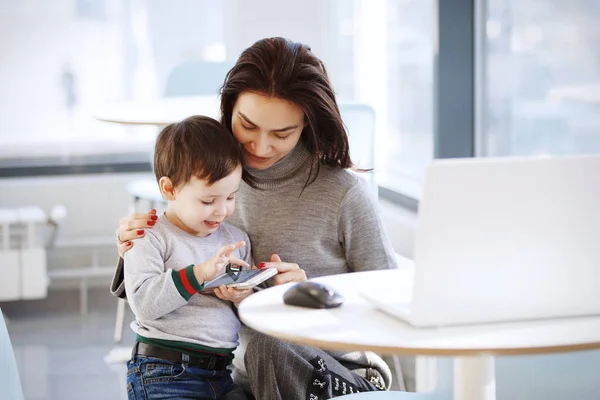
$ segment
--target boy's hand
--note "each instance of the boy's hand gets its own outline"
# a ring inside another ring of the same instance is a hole
[[[213,278],[224,269],[226,264],[230,262],[247,267],[250,265],[244,261],[231,255],[234,251],[246,245],[244,241],[241,241],[234,244],[228,245],[223,247],[218,251],[216,256],[201,264],[194,265],[193,269],[196,279],[201,283],[208,281]]]
[[[240,302],[253,293],[253,289],[243,289],[229,288],[224,285],[219,286],[221,287],[216,288],[214,294],[220,299],[228,301],[232,301],[238,309]]]

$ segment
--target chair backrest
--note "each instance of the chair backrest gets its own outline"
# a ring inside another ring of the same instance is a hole
[[[350,143],[350,154],[356,167],[366,169],[374,169],[375,154],[375,111],[371,106],[364,104],[342,103],[339,106],[341,117],[347,129]],[[373,189],[375,196],[377,193],[377,188],[374,175],[375,171],[359,173],[368,183]]]
[[[23,400],[24,398],[18,370],[12,346],[1,310],[0,311],[0,391],[3,397],[1,397],[13,400]]]
[[[174,67],[170,72],[168,76],[164,91],[164,97],[181,97],[190,96],[213,95],[218,94],[227,74],[234,64],[230,62],[214,62],[193,60],[191,61],[186,61]],[[154,148],[150,153],[150,160],[151,170],[154,170]]]
[[[218,93],[227,73],[234,65],[229,62],[188,61],[176,66],[170,73],[167,79],[164,95],[165,97],[182,96],[207,95]]]

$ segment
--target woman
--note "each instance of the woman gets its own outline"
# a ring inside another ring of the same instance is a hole
[[[221,95],[221,120],[243,148],[247,184],[242,184],[237,197],[236,213],[228,221],[248,233],[252,246],[253,260],[278,269],[279,273],[273,280],[274,285],[327,275],[365,270],[397,268],[393,249],[376,211],[376,205],[364,181],[348,170],[353,164],[349,155],[348,139],[325,67],[308,46],[281,38],[270,38],[258,41],[242,53],[236,64],[226,76]],[[358,391],[372,391],[389,388],[391,374],[385,362],[375,354],[362,352],[334,353],[288,343],[246,329],[242,334],[240,347],[234,363],[239,370],[236,378],[243,385],[245,378],[253,395],[258,399],[323,399]],[[153,212],[122,218],[117,234],[121,254],[132,246],[132,240],[143,235],[143,229],[152,226]]]

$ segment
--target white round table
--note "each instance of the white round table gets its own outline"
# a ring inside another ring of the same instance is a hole
[[[426,329],[413,327],[380,311],[361,297],[357,292],[361,286],[389,280],[398,281],[398,293],[409,293],[413,280],[413,271],[410,267],[397,270],[373,271],[336,275],[315,279],[333,288],[343,295],[345,300],[340,308],[316,310],[290,306],[283,304],[283,295],[293,284],[277,286],[255,293],[242,302],[239,310],[240,320],[253,329],[275,337],[310,346],[332,350],[369,350],[384,354],[454,356],[454,400],[495,400],[495,386],[494,355],[514,355],[564,352],[600,348],[600,317],[561,319]],[[380,398],[394,398],[394,392],[382,393]]]
[[[145,101],[130,101],[109,103],[98,109],[95,114],[95,118],[101,121],[129,125],[142,125],[163,126],[171,123],[180,121],[192,115],[205,115],[217,119],[220,114],[220,105],[219,96],[215,95],[205,95],[203,96],[167,97]]]

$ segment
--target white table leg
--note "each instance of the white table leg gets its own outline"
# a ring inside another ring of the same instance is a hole
[[[494,359],[492,356],[485,356],[464,357],[456,357],[454,360],[454,400],[496,400],[495,368]]]
[[[430,356],[417,356],[415,360],[415,391],[418,393],[426,393],[435,391],[438,384],[437,368],[438,364],[438,358]]]

